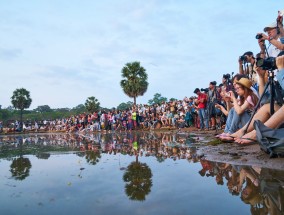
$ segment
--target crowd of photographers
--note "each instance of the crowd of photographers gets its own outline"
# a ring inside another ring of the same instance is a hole
[[[91,114],[82,114],[64,119],[41,122],[28,126],[24,126],[24,130],[51,130],[72,132],[75,131],[114,131],[168,127],[181,128],[194,126],[202,130],[218,130],[225,129],[222,134],[217,135],[218,138],[227,141],[233,141],[243,144],[255,142],[256,138],[256,133],[253,126],[255,119],[263,122],[266,126],[274,129],[279,127],[284,121],[283,91],[284,87],[284,56],[282,56],[284,48],[283,11],[279,11],[276,21],[264,27],[264,33],[257,33],[256,38],[260,48],[259,52],[255,56],[252,51],[247,51],[238,58],[239,67],[239,71],[236,75],[230,74],[223,74],[222,83],[217,86],[216,81],[210,82],[208,88],[202,89],[196,88],[194,92],[196,96],[177,101],[165,102],[161,104],[149,105],[135,105],[130,109],[123,111],[116,110],[95,112]],[[21,127],[18,124],[10,129],[14,130]]]
[[[241,144],[248,144],[256,142],[256,132],[253,125],[256,120],[260,121],[266,126],[273,129],[279,128],[284,122],[283,92],[284,86],[284,59],[283,52],[284,48],[283,11],[278,12],[276,21],[264,27],[264,33],[257,33],[256,38],[260,48],[259,52],[255,56],[252,51],[248,51],[241,55],[238,60],[239,66],[239,72],[235,76],[228,74],[223,75],[222,85],[216,86],[216,82],[210,82],[209,87],[205,89],[196,88],[194,92],[198,96],[195,102],[198,108],[198,115],[200,122],[200,129],[215,129],[217,125],[222,126],[222,116],[225,116],[224,132],[216,136],[222,140],[229,141],[234,141]]]

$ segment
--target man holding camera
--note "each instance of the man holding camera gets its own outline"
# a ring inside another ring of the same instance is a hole
[[[256,39],[257,37],[258,41],[261,51],[260,53],[262,54],[261,56],[262,58],[269,57],[277,57],[281,50],[282,49],[284,48],[280,41],[280,36],[282,31],[283,33],[283,24],[277,21],[270,24],[265,27],[263,31],[267,33],[267,35],[262,33],[257,34]],[[265,40],[269,41],[269,45],[267,49],[267,53],[265,53],[266,49],[265,42]]]
[[[254,69],[256,61],[255,56],[254,58],[253,52],[249,51],[248,51],[243,54],[243,55],[239,57],[239,74],[243,74],[246,75],[252,82],[254,87],[257,83],[257,74]],[[250,63],[250,67],[249,65]]]
[[[208,114],[205,112],[208,112],[204,110],[206,110],[207,96],[206,94],[201,92],[199,88],[196,88],[194,91],[194,93],[198,95],[198,98],[196,99],[196,103],[198,106],[198,113],[200,120],[200,130],[203,130],[204,128],[204,123],[207,131],[208,130],[209,130]]]

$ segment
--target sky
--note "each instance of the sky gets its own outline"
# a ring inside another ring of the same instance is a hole
[[[283,0],[253,0],[249,1],[239,0],[234,1],[230,0],[132,0],[32,0],[27,1],[17,0],[0,0],[0,105],[5,108],[11,105],[11,98],[13,91],[19,88],[24,88],[28,90],[32,99],[32,103],[29,109],[34,109],[42,105],[48,105],[52,108],[73,108],[80,104],[84,104],[87,98],[93,96],[98,99],[102,107],[113,108],[123,102],[134,101],[124,94],[120,86],[121,72],[126,63],[137,61],[146,69],[149,85],[147,91],[144,95],[137,98],[137,103],[145,104],[159,92],[163,97],[180,99],[194,95],[193,92],[196,87],[203,88],[208,87],[209,82],[214,81],[221,83],[222,75],[229,73],[238,73],[238,57],[247,51],[260,52],[255,35],[259,32],[263,32],[263,28],[276,20],[278,10],[284,10]]]

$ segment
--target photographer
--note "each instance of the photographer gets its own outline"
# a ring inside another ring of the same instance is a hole
[[[243,54],[243,55],[239,57],[239,74],[244,74],[251,80],[253,84],[252,86],[256,89],[258,88],[257,81],[257,74],[255,70],[255,66],[256,60],[253,54],[253,52],[249,51],[248,51]]]
[[[283,124],[284,120],[284,106],[280,107],[276,102],[274,106],[275,112],[272,116],[270,113],[270,104],[266,104],[261,107],[255,115],[247,130],[249,133],[243,135],[243,131],[247,127],[245,126],[241,129],[235,133],[231,135],[231,136],[235,137],[235,141],[240,144],[248,144],[256,142],[256,132],[253,127],[254,122],[255,120],[259,120],[264,123],[264,125],[268,127],[273,129],[277,128]],[[277,75],[277,79],[279,83],[283,90],[284,88],[284,56],[280,56],[276,58],[276,64],[279,71]]]
[[[262,33],[258,33],[256,37],[258,39],[258,43],[260,47],[262,56],[260,56],[264,58],[267,57],[277,57],[281,50],[283,50],[284,46],[280,41],[281,30],[283,33],[283,24],[277,21],[270,24],[265,27],[264,30],[268,35]],[[269,41],[269,45],[267,49],[267,53],[264,52],[266,51],[265,48],[266,48],[265,44],[265,40]]]
[[[210,120],[211,124],[211,130],[215,130],[216,128],[216,122],[217,112],[219,113],[218,115],[220,116],[221,113],[219,109],[217,110],[216,111],[215,104],[221,103],[220,102],[220,95],[217,90],[216,85],[217,84],[216,81],[213,81],[209,83],[208,93],[208,105],[207,103],[208,116]]]
[[[230,109],[228,117],[226,122],[226,126],[223,134],[219,136],[221,138],[220,139],[229,141],[234,139],[234,137],[229,136],[238,130],[248,122],[250,118],[250,114],[257,103],[258,102],[258,98],[251,89],[252,83],[249,79],[245,78],[241,78],[238,82],[237,80],[235,86],[234,84],[235,90],[239,98],[237,99],[232,91],[230,91],[230,96],[231,100],[233,103],[233,107],[234,108]]]
[[[201,92],[199,88],[196,88],[194,91],[194,93],[198,95],[198,97],[195,101],[197,105],[198,109],[198,113],[200,121],[200,130],[203,130],[204,128],[204,123],[207,131],[208,130],[209,130],[208,114],[206,112],[207,95],[206,94]]]
[[[252,73],[255,62],[255,59],[253,53],[254,52],[248,51],[246,52],[241,56],[240,56],[238,61],[239,63],[239,72],[240,74],[244,74],[248,76],[248,75]],[[243,65],[244,66],[247,65],[247,69],[246,67],[244,71]],[[252,67],[248,67],[248,62],[251,66]]]
[[[261,53],[264,55],[261,57],[275,57],[279,54],[279,50],[284,50],[284,47],[283,42],[281,43],[280,41],[284,41],[284,35],[283,22],[283,18],[284,10],[282,11],[278,11],[278,16],[275,22],[269,25],[264,28],[264,32],[266,32],[269,34],[267,35],[262,33],[258,33],[256,37],[260,46],[261,50]],[[264,42],[265,40],[269,41],[270,45],[271,44],[268,49],[268,55],[270,56],[265,56],[265,47]],[[275,47],[276,47],[275,51],[273,51]]]

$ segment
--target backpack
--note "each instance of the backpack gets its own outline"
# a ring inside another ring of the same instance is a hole
[[[257,140],[259,144],[261,149],[265,152],[270,155],[270,158],[279,157],[284,157],[284,128],[274,129],[272,129],[266,126],[260,121],[255,119],[254,126],[257,136]]]

